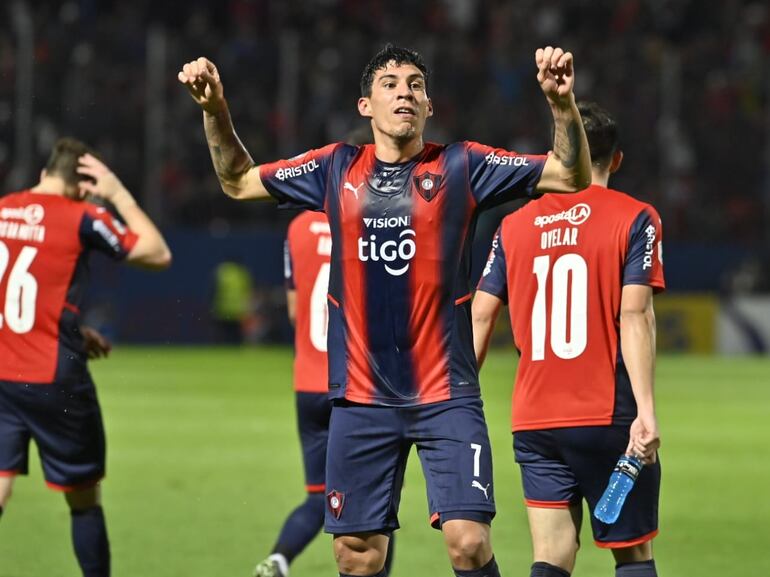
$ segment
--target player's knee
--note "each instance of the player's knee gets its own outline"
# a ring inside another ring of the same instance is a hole
[[[81,490],[72,491],[65,493],[65,499],[71,511],[77,512],[92,509],[101,505],[100,498],[100,493],[97,486]]]
[[[489,526],[479,523],[467,521],[452,521],[444,524],[443,529],[450,559],[455,568],[481,567],[488,562],[492,555]]]
[[[618,565],[624,564],[645,562],[653,559],[651,540],[643,543],[628,547],[614,549],[612,550],[615,560]]]
[[[385,561],[385,552],[375,545],[371,537],[352,535],[341,535],[334,538],[334,551],[339,571],[344,574],[352,574],[373,575],[377,573],[383,568]]]
[[[12,497],[13,491],[12,487],[8,486],[10,487],[4,488],[0,492],[0,508],[5,508],[11,497]]]

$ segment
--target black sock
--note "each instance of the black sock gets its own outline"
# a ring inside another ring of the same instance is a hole
[[[103,511],[99,505],[85,510],[71,511],[71,527],[73,546],[84,577],[110,577],[110,553],[106,527]]]
[[[487,564],[481,568],[472,570],[461,570],[453,568],[454,573],[456,577],[500,577],[500,574],[494,555]]]
[[[3,507],[1,505],[0,507],[0,518],[2,518],[3,511]]]
[[[289,564],[296,558],[315,537],[323,526],[326,499],[324,493],[312,493],[307,495],[307,499],[287,517],[272,553],[278,553],[284,556]]]
[[[616,565],[615,577],[657,577],[656,567],[654,560],[644,561],[645,562],[628,563]]]
[[[531,567],[530,577],[570,577],[570,573],[567,571],[557,566],[544,562],[535,562]]]

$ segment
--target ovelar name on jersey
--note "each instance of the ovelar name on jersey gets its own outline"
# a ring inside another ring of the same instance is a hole
[[[41,225],[34,225],[24,224],[17,222],[0,221],[0,237],[17,240],[38,242],[41,243],[45,240],[45,226]]]
[[[311,159],[311,160],[295,167],[281,168],[277,170],[275,176],[281,181],[310,173],[319,168],[319,166],[315,159]]]

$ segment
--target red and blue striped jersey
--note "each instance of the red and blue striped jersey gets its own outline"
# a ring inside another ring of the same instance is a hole
[[[630,425],[637,412],[629,378],[621,354],[619,324],[622,289],[625,285],[648,285],[658,292],[665,288],[662,259],[662,224],[654,208],[621,192],[594,185],[574,195],[546,195],[503,219],[477,289],[507,300],[515,343],[520,355],[513,398],[512,425],[513,431],[612,424]]]
[[[410,161],[392,164],[376,160],[374,145],[354,146],[338,143],[287,160],[264,165],[259,169],[263,184],[282,206],[327,212],[332,239],[329,299],[328,355],[330,396],[359,403],[398,406],[410,406],[479,394],[477,369],[473,350],[469,283],[471,244],[478,211],[514,198],[535,194],[546,156],[527,156],[470,142],[447,145],[426,144],[422,152]]]
[[[103,208],[87,202],[72,200],[59,195],[23,191],[0,198],[0,342],[0,380],[42,384],[83,380],[85,376],[87,358],[79,328],[79,317],[88,282],[88,256],[91,250],[97,250],[115,259],[124,259],[136,243],[137,236],[116,220]]]

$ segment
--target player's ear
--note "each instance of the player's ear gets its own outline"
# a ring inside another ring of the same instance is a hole
[[[47,175],[47,172],[45,168],[42,168],[40,174],[40,178],[41,182]]]
[[[433,114],[433,108],[432,101],[429,97],[428,99],[427,104],[427,117],[431,117]]]
[[[612,174],[616,172],[620,167],[622,163],[624,156],[622,150],[617,150],[613,155],[610,165],[609,169],[609,173]]]
[[[369,98],[365,97],[360,97],[358,101],[358,110],[360,115],[366,117],[372,117],[371,103]]]

